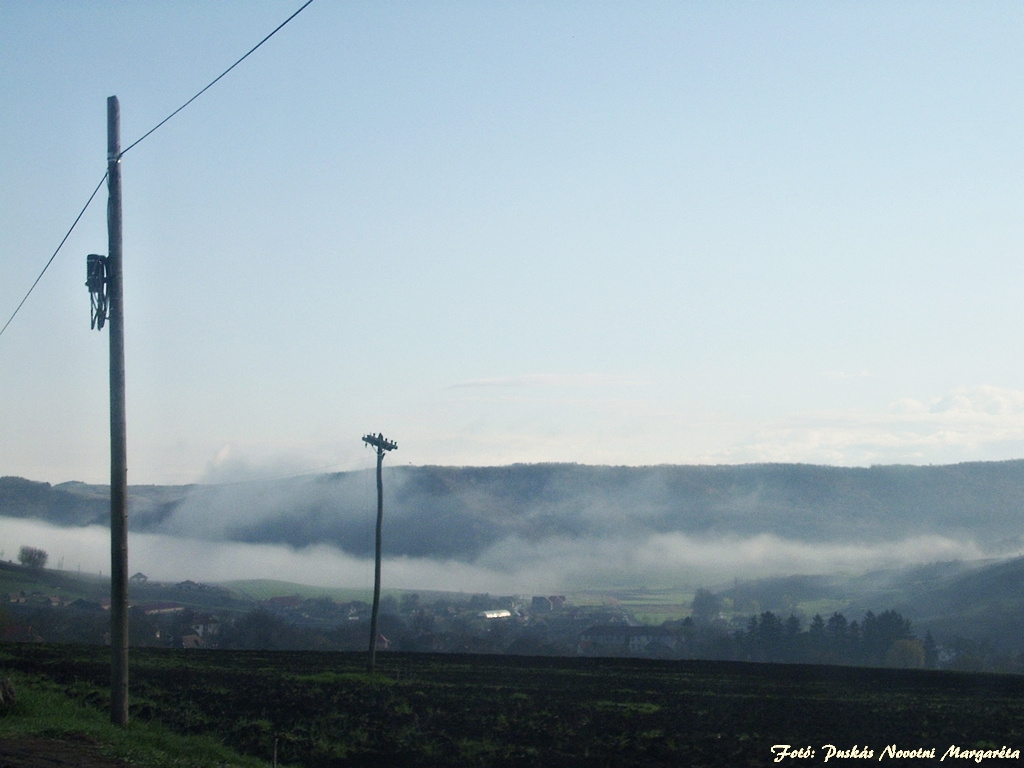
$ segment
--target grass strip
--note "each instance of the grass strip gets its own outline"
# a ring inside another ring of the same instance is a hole
[[[17,705],[13,711],[0,718],[0,740],[32,736],[53,739],[85,740],[97,744],[106,756],[119,759],[139,768],[265,768],[270,763],[240,755],[208,736],[184,736],[170,731],[157,722],[131,721],[125,729],[110,723],[108,713],[73,700],[56,684],[43,678],[16,673],[8,673],[17,693]]]

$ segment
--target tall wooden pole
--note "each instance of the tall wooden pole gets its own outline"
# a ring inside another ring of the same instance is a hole
[[[378,623],[381,583],[382,539],[383,499],[382,463],[385,452],[397,448],[397,444],[386,439],[379,434],[363,436],[363,441],[375,448],[377,455],[377,469],[376,473],[377,489],[377,503],[374,594],[371,615],[371,622],[369,643],[368,660],[369,671],[373,673],[375,664],[375,654],[378,636]]]
[[[125,726],[128,721],[128,566],[127,543],[127,466],[122,266],[122,219],[120,129],[119,101],[115,95],[107,99],[108,189],[108,241],[107,286],[109,309],[110,448],[111,454],[111,644],[112,650],[111,719],[114,724]]]
[[[371,623],[369,643],[369,666],[371,673],[374,669],[375,659],[375,652],[378,640],[378,626],[382,563],[382,531],[383,509],[382,496],[383,492],[382,475],[382,463],[384,452],[378,448],[377,453],[376,475],[377,493],[377,509],[375,547],[375,566],[374,589],[371,617]]]

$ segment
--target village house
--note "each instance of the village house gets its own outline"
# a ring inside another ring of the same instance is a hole
[[[144,615],[161,615],[181,612],[185,610],[185,605],[175,602],[166,601],[162,602],[156,602],[139,605],[138,608]]]
[[[508,609],[502,609],[498,610],[491,610],[483,611],[477,614],[478,618],[489,619],[500,619],[511,618],[512,614]]]
[[[589,656],[626,656],[663,657],[670,656],[677,652],[679,645],[678,637],[668,628],[651,626],[634,626],[622,624],[592,626],[580,634],[577,649],[578,654]]]
[[[530,609],[532,613],[552,611],[553,607],[549,598],[545,596],[533,596],[531,602]]]
[[[218,634],[220,629],[220,621],[216,616],[206,613],[204,614],[196,614],[190,626],[194,635],[203,640]]]

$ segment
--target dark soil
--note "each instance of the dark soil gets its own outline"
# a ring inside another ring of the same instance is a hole
[[[584,768],[761,766],[774,764],[773,746],[783,744],[817,750],[817,757],[800,764],[822,763],[828,744],[843,750],[872,747],[876,762],[885,747],[936,749],[939,757],[949,748],[1024,750],[1024,677],[931,671],[697,661],[662,661],[416,654],[378,654],[378,675],[368,678],[362,654],[302,652],[168,651],[133,649],[131,659],[131,719],[153,720],[178,733],[208,735],[244,754],[304,768],[335,768],[384,765],[423,768],[462,765],[484,768]],[[0,664],[49,682],[80,702],[103,710],[108,706],[109,649],[86,647],[0,644]],[[114,765],[118,763],[9,763],[6,748],[0,745],[0,768],[9,765]]]
[[[127,763],[105,756],[97,745],[85,739],[54,739],[34,737],[20,737],[16,738],[0,738],[0,768],[126,768]]]

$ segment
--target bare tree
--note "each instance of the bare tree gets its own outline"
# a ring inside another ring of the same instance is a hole
[[[44,550],[37,548],[26,546],[22,546],[19,552],[18,559],[21,564],[27,567],[35,569],[43,569],[48,559],[48,553]]]

